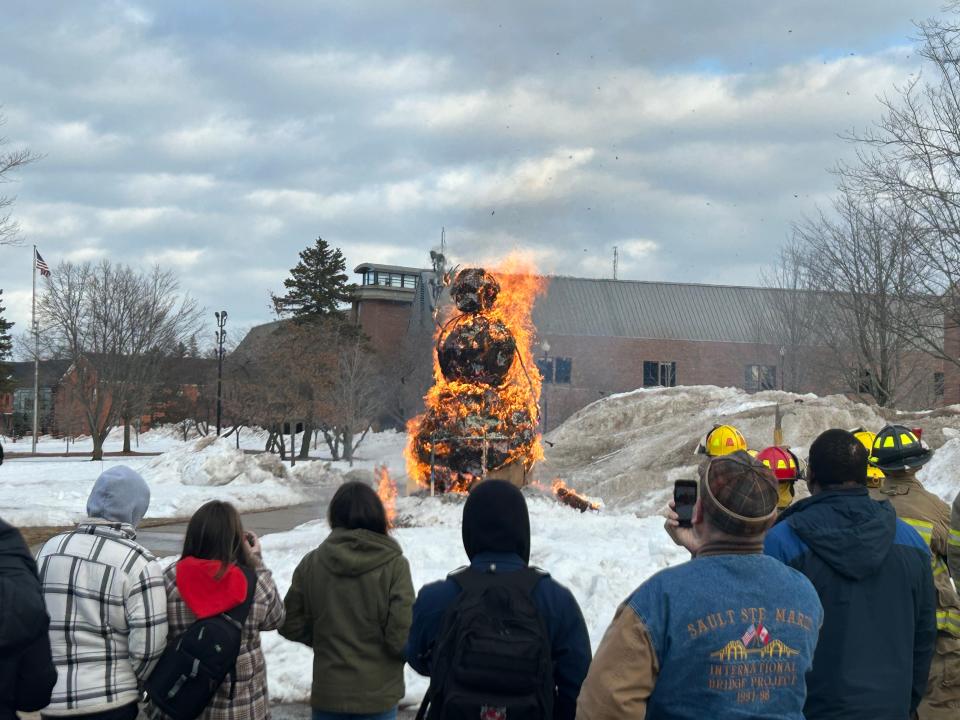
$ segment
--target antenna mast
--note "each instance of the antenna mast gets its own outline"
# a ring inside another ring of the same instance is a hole
[[[619,255],[618,246],[614,246],[613,251],[613,279],[616,280],[618,279],[618,273]]]

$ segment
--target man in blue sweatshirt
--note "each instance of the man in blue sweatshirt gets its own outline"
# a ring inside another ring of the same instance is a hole
[[[823,611],[812,584],[798,572],[762,554],[764,533],[777,518],[778,483],[771,470],[742,451],[714,458],[700,469],[699,496],[693,511],[692,529],[678,528],[675,515],[667,521],[668,532],[694,555],[691,561],[659,572],[641,585],[618,610],[605,635],[581,691],[577,709],[577,720],[690,720],[738,718],[801,720],[806,691],[805,676],[812,664]]]
[[[808,698],[804,710],[807,720],[906,720],[913,716],[924,693],[937,634],[934,587],[929,550],[919,533],[898,518],[889,502],[876,502],[869,497],[867,487],[867,449],[846,430],[832,429],[823,433],[811,444],[807,476],[811,496],[786,509],[765,539],[765,553],[804,573],[813,582],[824,608],[824,622],[811,673],[807,676]]]
[[[503,480],[488,480],[475,485],[464,507],[462,525],[463,544],[470,561],[470,571],[496,577],[526,571],[530,556],[530,523],[525,499],[519,489]],[[532,600],[541,617],[549,642],[553,678],[546,678],[554,692],[553,720],[573,720],[577,697],[591,659],[590,641],[583,616],[573,593],[542,571],[532,591]],[[458,572],[444,580],[425,585],[420,591],[413,609],[413,621],[405,651],[408,664],[421,675],[431,676],[435,668],[437,643],[448,612],[457,602],[462,590]],[[504,668],[503,672],[509,674],[512,670]]]

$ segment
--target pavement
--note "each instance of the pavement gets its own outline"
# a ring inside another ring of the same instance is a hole
[[[302,524],[325,516],[334,490],[330,488],[318,489],[316,499],[306,504],[265,511],[242,514],[243,525],[245,530],[254,532],[260,537],[273,533],[288,531]],[[182,549],[184,536],[187,526],[187,522],[174,523],[138,529],[137,540],[157,556],[162,557],[179,554]]]

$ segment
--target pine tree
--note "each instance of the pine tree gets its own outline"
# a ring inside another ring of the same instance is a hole
[[[4,313],[5,309],[2,303],[2,296],[3,290],[0,288],[0,395],[12,391],[12,383],[10,379],[12,370],[9,365],[4,362],[10,358],[12,351],[12,339],[10,335],[10,329],[15,325],[4,318]]]
[[[291,315],[295,318],[303,319],[337,315],[340,303],[349,301],[354,286],[348,283],[348,277],[345,271],[346,262],[340,249],[331,247],[319,236],[314,244],[299,253],[300,261],[290,272],[290,277],[283,282],[287,292],[282,296],[272,296],[274,307],[279,315]]]

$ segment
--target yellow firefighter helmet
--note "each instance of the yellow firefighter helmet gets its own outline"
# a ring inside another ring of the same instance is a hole
[[[747,451],[747,443],[744,437],[737,428],[730,425],[717,425],[708,433],[702,446],[703,452],[710,457],[715,457],[727,455],[737,451]]]
[[[885,476],[881,470],[868,461],[867,472],[867,486],[871,488],[878,488],[882,487]],[[861,428],[853,431],[855,437],[868,450],[868,456],[872,453],[873,447],[876,437],[876,433]]]

